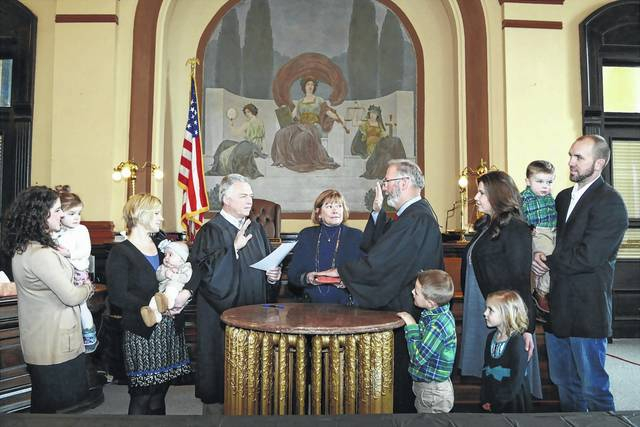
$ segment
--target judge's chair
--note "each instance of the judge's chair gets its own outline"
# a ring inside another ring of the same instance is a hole
[[[261,224],[266,234],[269,239],[280,239],[281,221],[281,206],[274,202],[262,199],[254,199],[252,208],[249,216],[252,221],[256,221]]]

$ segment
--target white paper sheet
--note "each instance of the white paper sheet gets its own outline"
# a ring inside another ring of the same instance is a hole
[[[261,270],[265,271],[273,269],[280,265],[282,261],[293,248],[297,243],[297,241],[293,242],[287,242],[283,243],[271,253],[261,260],[251,265],[251,267]]]

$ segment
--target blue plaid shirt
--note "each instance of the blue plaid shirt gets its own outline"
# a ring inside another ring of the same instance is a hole
[[[412,325],[406,325],[404,329],[410,358],[409,375],[416,381],[429,382],[433,381],[438,382],[446,381],[450,376],[452,371],[455,357],[457,342],[456,336],[455,321],[448,304],[429,310],[423,310],[418,324]]]
[[[531,226],[540,227],[555,228],[557,223],[557,215],[554,198],[551,194],[543,196],[538,196],[528,187],[523,191],[521,192],[522,206],[522,213],[526,220]]]

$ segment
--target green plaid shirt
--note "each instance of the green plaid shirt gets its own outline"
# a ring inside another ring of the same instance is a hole
[[[521,192],[522,206],[522,213],[526,220],[531,226],[538,227],[555,228],[557,223],[557,215],[554,198],[551,194],[543,196],[538,196],[528,187],[523,191]]]
[[[446,381],[450,376],[453,368],[457,344],[454,318],[448,304],[431,310],[423,310],[418,324],[404,326],[410,360],[409,375],[416,381],[429,382],[433,381],[438,382]]]

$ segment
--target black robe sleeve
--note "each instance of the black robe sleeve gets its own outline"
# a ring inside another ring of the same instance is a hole
[[[362,251],[366,253],[372,248],[390,226],[392,221],[388,218],[384,209],[381,209],[375,222],[373,219],[373,215],[370,215],[364,231],[361,246]]]
[[[417,206],[410,214],[408,210],[383,233],[379,228],[385,223],[386,217],[382,211],[375,225],[370,220],[361,247],[368,253],[365,257],[338,268],[339,275],[359,306],[366,308],[414,311],[411,292],[416,277],[420,270],[433,268],[443,269],[441,238],[438,226],[432,215],[426,213],[424,208]],[[376,230],[370,227],[375,226]]]
[[[190,253],[189,260],[193,267],[193,275],[185,287],[193,292],[199,292],[206,301],[220,313],[229,308],[234,306],[238,291],[239,265],[236,258],[233,242],[226,243],[221,229],[210,221],[199,231]],[[253,236],[258,239],[263,236]]]

